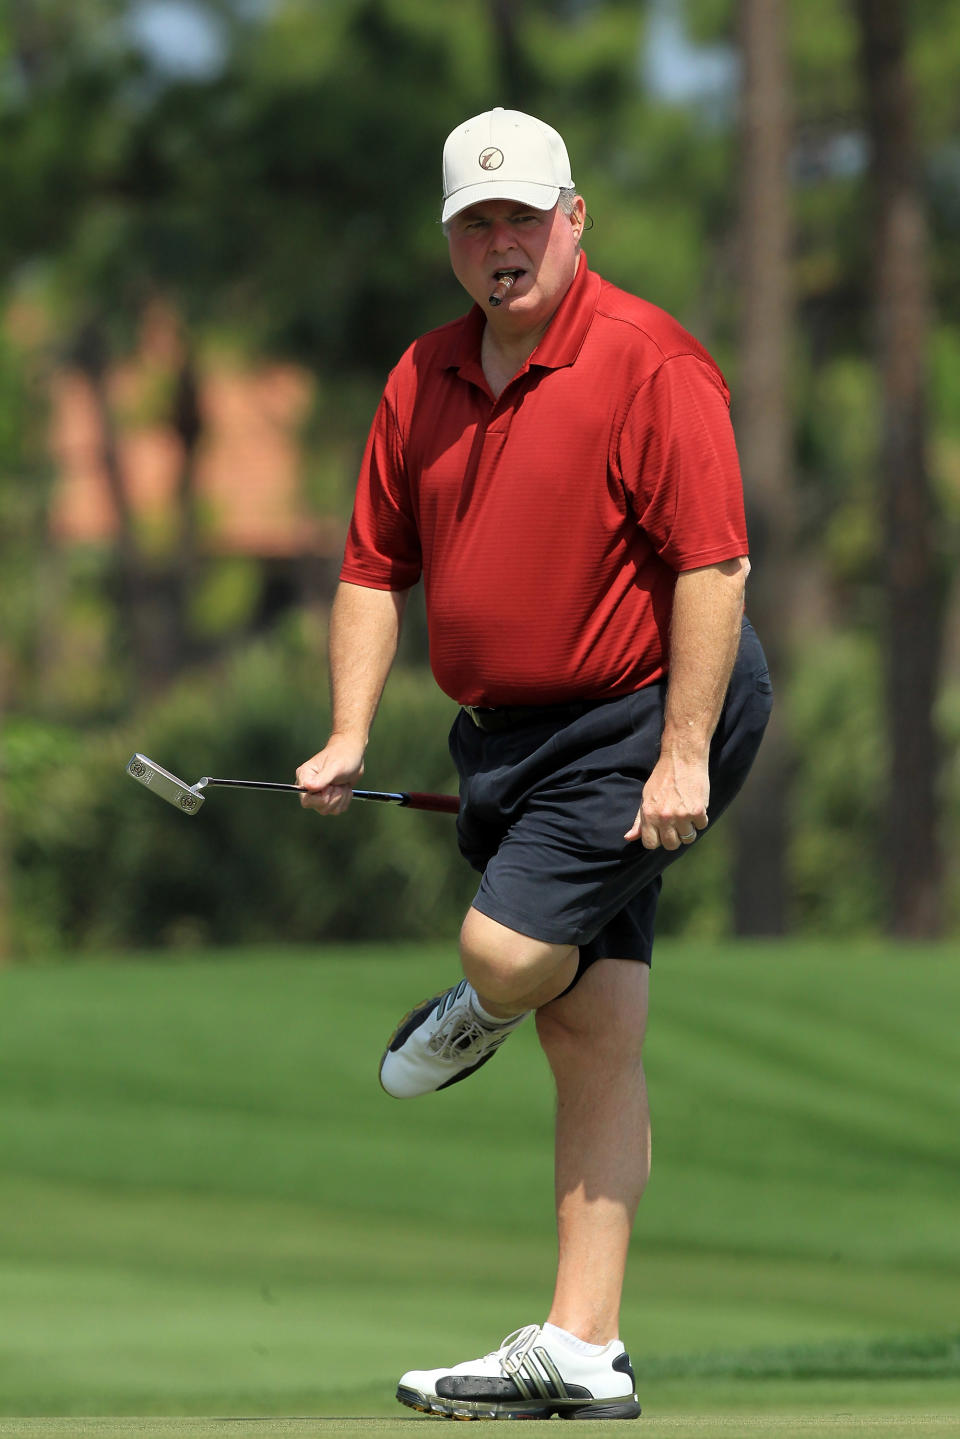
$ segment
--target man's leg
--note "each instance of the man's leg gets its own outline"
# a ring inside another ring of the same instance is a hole
[[[438,1369],[408,1371],[400,1380],[396,1397],[404,1404],[421,1411],[463,1418],[533,1418],[626,1419],[640,1416],[632,1366],[619,1336],[619,1308],[633,1217],[649,1171],[649,1127],[640,1054],[647,1010],[648,967],[638,961],[598,960],[588,968],[573,991],[561,993],[575,973],[577,951],[555,946],[555,956],[504,930],[481,956],[474,947],[464,954],[465,969],[496,996],[483,998],[515,1013],[520,1001],[536,1005],[537,996],[547,996],[537,1012],[538,1031],[557,1085],[556,1183],[559,1253],[556,1289],[548,1322],[518,1329],[489,1355]],[[471,940],[476,945],[480,931],[471,923]]]
[[[461,931],[461,959],[465,978],[456,986],[423,1002],[406,1015],[392,1036],[380,1065],[380,1078],[383,1088],[396,1098],[411,1098],[441,1089],[462,1080],[486,1063],[529,1012],[558,997],[575,977],[579,954],[576,946],[551,944],[514,932],[471,907]]]
[[[538,1033],[558,1089],[555,1162],[559,1254],[557,1284],[549,1321],[589,1343],[605,1344],[618,1336],[619,1308],[632,1222],[650,1170],[650,1125],[641,1055],[647,1019],[649,968],[639,961],[601,959],[589,967],[573,990],[563,993],[577,972],[578,949],[532,940],[471,909],[462,928],[461,951],[464,973],[472,987],[444,1011],[442,1002],[425,1014],[416,1035],[424,1035],[423,1057],[415,1055],[416,1036],[404,1045],[410,1067],[422,1064],[425,1075],[437,1069],[444,1084],[473,1071],[507,1035],[491,1030],[490,1050],[459,1048],[456,1039],[442,1057],[429,1050],[430,1036],[454,1020],[459,1007],[471,1026],[479,1003],[482,1015],[510,1020],[536,1008]]]
[[[619,1335],[619,1308],[633,1219],[650,1172],[650,1124],[641,1054],[647,1016],[649,968],[641,962],[606,959],[591,965],[573,990],[538,1010],[538,1035],[554,1074],[557,1090],[555,1170],[559,1251],[557,1285],[548,1321],[591,1344],[605,1344]]]

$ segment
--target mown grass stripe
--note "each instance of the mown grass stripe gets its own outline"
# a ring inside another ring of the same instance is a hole
[[[852,1343],[753,1348],[738,1351],[650,1357],[634,1364],[639,1382],[670,1378],[839,1379],[960,1378],[960,1333]]]

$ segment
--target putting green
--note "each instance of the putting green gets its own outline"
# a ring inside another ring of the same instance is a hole
[[[355,1417],[336,1419],[300,1419],[224,1420],[197,1418],[161,1419],[142,1418],[0,1421],[0,1436],[21,1439],[175,1439],[304,1439],[327,1435],[369,1435],[378,1439],[412,1439],[417,1421]],[[839,1414],[779,1416],[736,1414],[727,1416],[679,1416],[641,1421],[636,1431],[640,1439],[710,1439],[710,1435],[730,1439],[743,1435],[753,1439],[877,1439],[910,1439],[914,1436],[956,1436],[958,1415],[871,1415]],[[610,1423],[578,1423],[576,1433],[586,1439],[610,1439]],[[557,1424],[525,1420],[526,1424],[556,1434]],[[429,1434],[438,1432],[438,1421],[425,1420]]]
[[[404,1433],[431,1420],[399,1410],[392,1393],[402,1370],[477,1355],[547,1308],[553,1259],[550,1082],[530,1027],[470,1084],[406,1106],[386,1099],[375,1082],[380,1044],[401,1013],[452,975],[450,952],[393,947],[292,954],[281,951],[7,970],[0,975],[0,1409],[0,1434]],[[656,1133],[654,1179],[641,1211],[628,1278],[622,1331],[637,1368],[645,1434],[921,1433],[960,1433],[960,1269],[957,1014],[960,970],[948,949],[803,944],[681,947],[658,947],[648,1061]]]

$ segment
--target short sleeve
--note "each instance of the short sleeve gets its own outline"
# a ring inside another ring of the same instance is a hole
[[[693,569],[747,554],[747,541],[741,475],[729,410],[729,396],[721,374],[716,367],[693,355],[679,355],[665,359],[636,394],[620,434],[618,456],[621,479],[637,519],[659,556],[675,571]]]
[[[421,547],[403,453],[402,439],[389,395],[385,393],[380,402],[369,433],[359,476],[340,578],[345,581],[370,588],[398,590],[408,589],[418,581],[421,571]]]

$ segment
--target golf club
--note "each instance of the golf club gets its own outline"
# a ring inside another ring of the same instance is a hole
[[[230,779],[204,776],[193,785],[188,784],[141,753],[134,753],[126,767],[128,775],[186,814],[195,815],[204,803],[207,790],[215,787],[281,791],[305,793],[304,787],[276,782]],[[353,789],[354,799],[393,804],[413,809],[455,814],[459,811],[459,800],[456,796],[413,792],[393,792]]]

